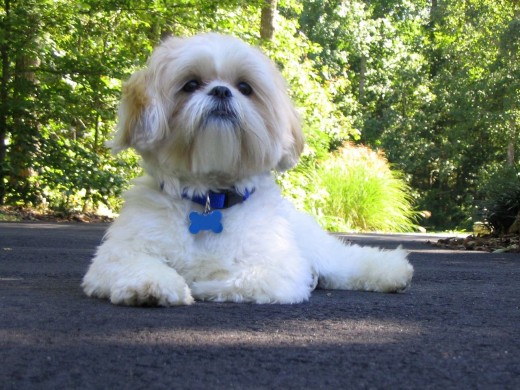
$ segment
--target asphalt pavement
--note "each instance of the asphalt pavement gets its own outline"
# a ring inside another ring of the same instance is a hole
[[[409,250],[415,272],[412,287],[403,294],[316,290],[309,302],[293,305],[265,305],[198,302],[189,307],[143,308],[114,306],[105,301],[86,297],[80,287],[80,281],[107,226],[101,224],[0,223],[0,389],[420,389],[520,389],[520,255],[453,251],[427,245],[426,241],[435,237],[407,235],[344,235],[344,239],[360,244],[393,248],[400,244]]]

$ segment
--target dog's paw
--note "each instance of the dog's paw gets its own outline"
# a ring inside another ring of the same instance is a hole
[[[82,287],[87,296],[109,299],[113,304],[135,306],[161,306],[188,305],[194,302],[191,292],[183,277],[178,274],[175,270],[156,259],[145,255],[137,257],[129,257],[123,260],[114,261],[114,257],[97,255],[83,279]]]
[[[141,275],[136,278],[116,282],[112,287],[110,293],[110,300],[113,304],[135,306],[164,306],[189,305],[194,302],[190,289],[182,278],[177,273],[167,273],[167,275]]]
[[[139,306],[166,306],[191,305],[194,301],[189,288],[184,281],[182,283],[165,283],[160,280],[141,280],[139,281],[129,281],[125,283],[118,283],[113,286],[110,292],[110,301],[116,305]]]
[[[407,253],[399,247],[397,250],[381,252],[381,260],[378,264],[373,264],[367,275],[365,276],[368,289],[378,292],[393,293],[403,292],[410,287],[413,275],[413,267],[406,258]]]
[[[403,292],[408,289],[411,285],[412,278],[413,274],[413,267],[409,264],[403,264],[401,269],[393,272],[392,275],[388,275],[385,279],[385,276],[375,283],[374,291],[378,292],[393,293],[399,293]]]
[[[407,252],[400,248],[393,250],[381,250],[377,248],[353,246],[347,248],[350,259],[334,268],[329,269],[327,273],[321,273],[319,277],[319,287],[327,289],[341,289],[369,291],[391,293],[401,292],[405,290],[410,286],[413,275],[413,267],[407,259]]]

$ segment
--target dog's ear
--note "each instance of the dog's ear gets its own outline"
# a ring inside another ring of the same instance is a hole
[[[284,148],[282,157],[275,169],[281,172],[289,169],[296,165],[303,150],[305,141],[301,126],[301,122],[300,117],[293,105],[290,102],[284,111],[287,119],[287,125],[288,127],[286,137],[286,144]]]
[[[123,84],[121,101],[118,112],[118,121],[117,130],[113,140],[106,143],[116,153],[130,147],[134,148],[138,151],[149,149],[154,143],[161,140],[166,133],[168,127],[166,117],[159,101],[153,95],[150,90],[150,82],[147,68],[134,73],[127,82]]]

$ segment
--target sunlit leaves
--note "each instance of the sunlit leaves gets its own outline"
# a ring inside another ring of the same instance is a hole
[[[12,173],[4,182],[11,184],[11,198],[37,202],[42,195],[54,202],[65,199],[69,206],[81,207],[83,203],[110,202],[138,170],[135,158],[119,160],[110,156],[104,145],[113,130],[122,81],[145,63],[153,47],[167,35],[190,35],[203,31],[217,31],[234,35],[261,47],[280,67],[290,86],[292,97],[303,119],[307,142],[301,165],[292,173],[283,175],[281,179],[288,193],[297,194],[309,181],[309,174],[329,158],[329,152],[337,148],[346,140],[358,140],[375,148],[383,148],[389,161],[404,172],[422,208],[433,211],[432,223],[438,227],[452,227],[467,220],[481,172],[490,172],[506,162],[506,150],[513,151],[519,146],[520,98],[520,27],[518,2],[494,0],[441,1],[433,11],[429,0],[364,1],[360,0],[278,0],[274,39],[270,43],[259,40],[260,13],[265,1],[155,0],[26,0],[11,3],[10,15],[0,6],[0,46],[8,49],[8,60],[3,87],[7,98],[0,106],[6,120],[8,155],[2,170]],[[29,184],[16,189],[17,178]],[[318,189],[312,196],[321,196]]]

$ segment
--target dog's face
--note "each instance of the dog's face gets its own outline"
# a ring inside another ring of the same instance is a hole
[[[147,68],[135,73],[123,87],[123,95],[120,107],[118,131],[111,146],[117,151],[132,146],[142,155],[148,169],[157,170],[182,178],[211,176],[221,177],[231,182],[274,169],[283,170],[290,168],[297,162],[303,147],[303,138],[298,117],[287,94],[285,82],[273,63],[259,51],[234,38],[213,34],[204,34],[185,39],[170,38],[157,47],[149,60]]]

